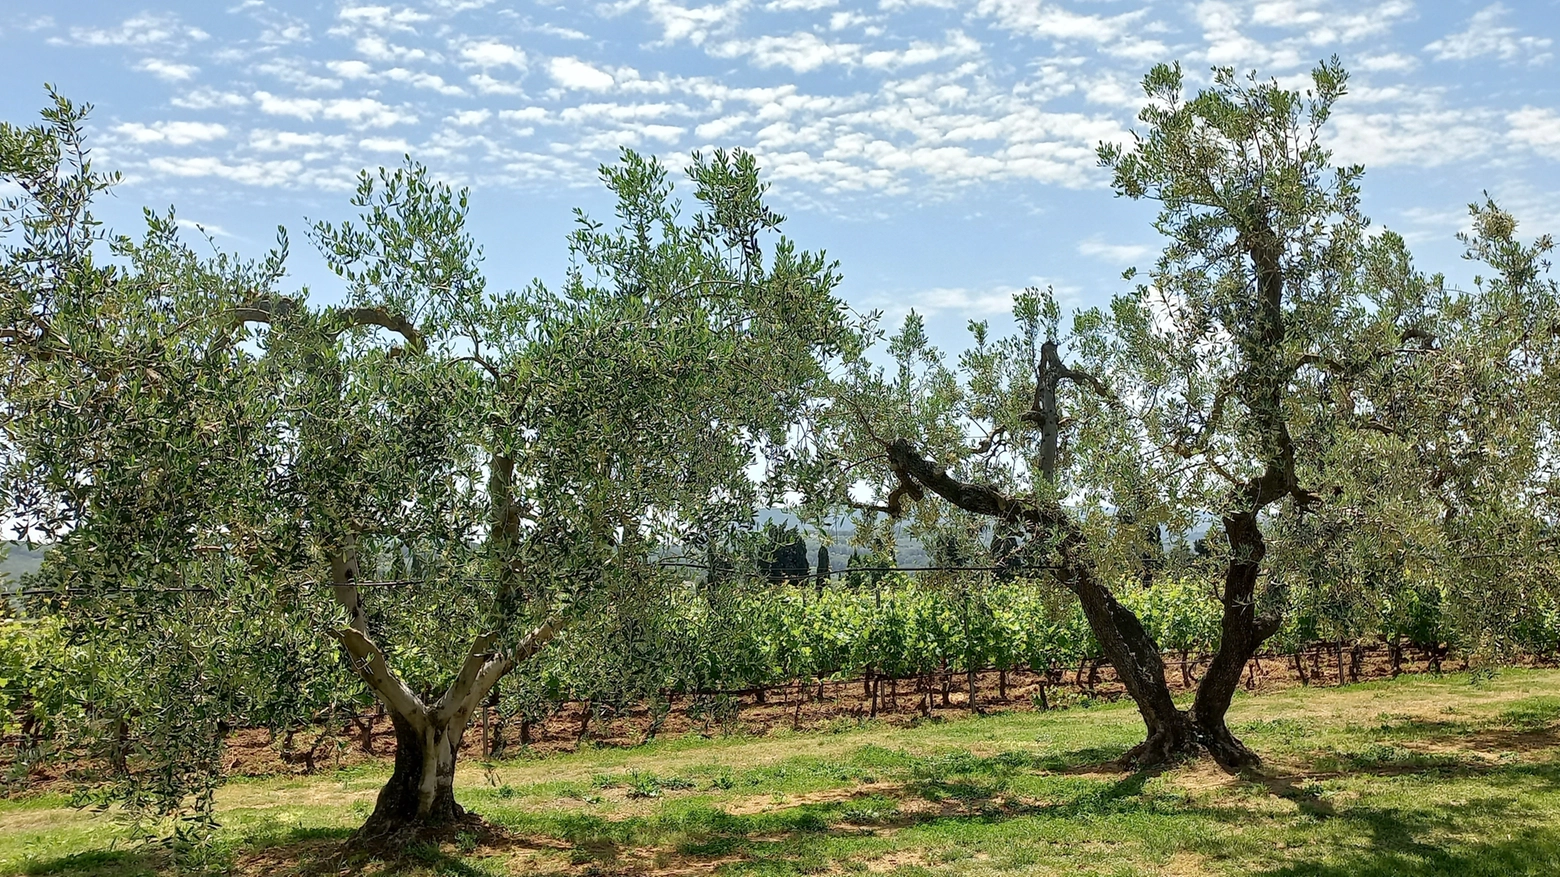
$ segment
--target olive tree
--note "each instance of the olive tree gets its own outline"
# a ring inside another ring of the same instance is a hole
[[[283,293],[288,239],[257,263],[185,245],[172,215],[148,214],[144,239],[108,236],[91,216],[91,200],[113,182],[91,168],[82,133],[83,110],[58,97],[40,126],[0,128],[0,178],[22,189],[5,207],[14,239],[1,263],[0,361],[6,374],[3,479],[7,513],[30,538],[55,542],[49,609],[100,656],[96,714],[113,718],[103,744],[120,754],[116,790],[161,812],[206,803],[220,774],[220,728],[309,706],[296,690],[321,677],[352,678],[382,704],[396,728],[396,766],[361,834],[388,837],[460,816],[452,787],[457,753],[473,713],[495,685],[602,599],[656,587],[668,577],[655,562],[690,536],[749,526],[758,487],[747,473],[756,455],[775,454],[826,361],[856,343],[837,299],[835,265],[777,235],[783,218],[766,207],[755,161],[744,152],[696,155],[688,173],[698,210],[685,215],[660,164],[627,151],[601,175],[618,202],[612,225],[578,214],[563,285],[493,293],[479,270],[480,251],[464,229],[468,194],[437,183],[418,165],[363,173],[353,200],[358,219],[312,224],[309,236],[342,283],[339,302],[317,305],[306,288]]]
[[[923,533],[946,527],[982,532],[992,564],[1046,573],[1078,598],[1095,637],[1142,716],[1148,736],[1123,759],[1145,765],[1204,751],[1231,768],[1258,760],[1231,732],[1225,719],[1249,659],[1283,624],[1287,581],[1318,570],[1316,552],[1270,552],[1270,534],[1298,535],[1322,515],[1386,521],[1436,478],[1423,459],[1399,467],[1378,489],[1401,501],[1351,505],[1369,480],[1348,476],[1349,455],[1383,441],[1385,425],[1378,413],[1418,405],[1411,397],[1434,397],[1441,413],[1484,424],[1491,414],[1428,362],[1453,370],[1458,356],[1488,357],[1483,351],[1439,352],[1436,320],[1454,320],[1463,304],[1438,295],[1432,283],[1403,284],[1383,267],[1406,252],[1394,235],[1371,238],[1359,206],[1360,167],[1334,167],[1320,132],[1348,80],[1336,61],[1318,66],[1305,93],[1217,68],[1210,86],[1187,98],[1179,66],[1158,66],[1145,77],[1144,130],[1127,146],[1103,144],[1098,153],[1118,195],[1157,203],[1156,230],[1167,240],[1162,255],[1136,286],[1104,307],[1077,313],[1065,334],[1055,298],[1031,290],[1015,299],[1016,335],[994,340],[987,324],[972,324],[973,346],[952,366],[927,341],[922,321],[913,314],[887,348],[897,366],[888,372],[860,362],[842,385],[822,459],[836,464],[831,487],[820,496],[892,516],[910,516]],[[1188,710],[1177,707],[1165,682],[1160,646],[1118,594],[1156,576],[1173,557],[1205,573],[1221,614],[1219,643]],[[1174,542],[1195,543],[1205,531],[1209,554],[1168,550]],[[1403,428],[1425,442],[1429,415]]]
[[[1423,647],[1438,650],[1454,646],[1495,656],[1515,651],[1524,613],[1553,604],[1556,461],[1554,443],[1560,371],[1560,296],[1544,262],[1553,241],[1546,236],[1522,242],[1515,217],[1487,198],[1470,206],[1471,230],[1459,237],[1478,272],[1469,288],[1417,270],[1402,239],[1389,232],[1377,236],[1366,249],[1363,277],[1370,296],[1349,345],[1316,366],[1324,371],[1334,406],[1317,409],[1319,419],[1357,423],[1363,429],[1335,431],[1339,440],[1313,450],[1315,492],[1325,498],[1302,520],[1289,515],[1274,522],[1284,532],[1281,566],[1313,572],[1313,588],[1349,588],[1355,601],[1400,613],[1429,595],[1438,601],[1442,624],[1415,632]],[[1416,342],[1385,356],[1371,354],[1370,337],[1412,337]]]

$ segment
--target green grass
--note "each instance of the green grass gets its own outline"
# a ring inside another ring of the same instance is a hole
[[[591,749],[568,755],[468,766],[457,780],[460,801],[503,831],[492,838],[465,835],[394,864],[356,863],[370,874],[534,874],[700,873],[765,875],[874,873],[962,875],[1056,873],[1103,875],[1547,875],[1560,873],[1560,696],[1560,671],[1505,670],[1493,678],[1415,676],[1332,689],[1295,689],[1237,700],[1231,720],[1238,733],[1267,759],[1261,771],[1233,777],[1203,762],[1159,772],[1121,773],[1104,765],[1137,740],[1142,728],[1129,704],[1047,713],[1009,713],[901,727],[843,723],[835,732],[705,740],[692,735],[629,749]],[[248,780],[225,787],[219,798],[223,828],[204,865],[240,873],[338,873],[335,850],[367,813],[385,770],[368,767],[313,777]],[[133,875],[174,873],[176,866],[155,849],[134,846],[108,817],[69,810],[61,797],[0,801],[0,874]]]

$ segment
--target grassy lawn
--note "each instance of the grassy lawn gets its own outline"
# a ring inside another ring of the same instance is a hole
[[[1137,740],[1142,728],[1129,703],[1058,712],[1000,714],[898,728],[852,723],[826,733],[658,741],[647,746],[467,766],[456,783],[459,800],[496,827],[492,833],[462,835],[393,866],[332,860],[340,843],[366,815],[385,770],[363,768],[311,777],[252,780],[231,784],[219,796],[223,832],[208,866],[242,873],[563,874],[938,874],[1249,875],[1554,875],[1560,867],[1560,671],[1504,670],[1493,679],[1415,676],[1332,689],[1294,689],[1236,700],[1231,724],[1268,760],[1260,772],[1234,777],[1203,763],[1156,773],[1121,773],[1103,765]],[[149,875],[175,871],[161,852],[132,845],[111,818],[72,810],[57,796],[0,802],[0,874]]]

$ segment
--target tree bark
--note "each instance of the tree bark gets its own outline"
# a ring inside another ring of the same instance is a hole
[[[464,811],[454,799],[453,785],[456,757],[463,729],[453,728],[453,722],[440,725],[427,716],[405,717],[392,710],[391,717],[396,736],[396,754],[392,776],[379,793],[374,810],[358,832],[358,840],[385,841],[425,828],[449,823],[464,816]]]
[[[1230,546],[1231,559],[1226,569],[1220,643],[1199,683],[1190,714],[1204,745],[1220,764],[1231,769],[1254,765],[1259,759],[1228,730],[1226,716],[1235,692],[1240,686],[1248,664],[1262,644],[1279,629],[1280,623],[1276,618],[1257,615],[1255,601],[1256,584],[1266,548],[1254,511],[1229,514],[1223,520],[1225,534]]]
[[[1194,755],[1200,746],[1199,737],[1186,713],[1176,707],[1165,679],[1165,669],[1157,644],[1133,613],[1118,602],[1107,588],[1093,577],[1092,572],[1076,568],[1068,585],[1078,597],[1090,626],[1118,677],[1138,708],[1147,733],[1146,739],[1122,756],[1122,764],[1139,767],[1161,764]]]

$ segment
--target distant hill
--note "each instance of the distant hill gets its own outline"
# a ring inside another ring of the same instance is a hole
[[[28,549],[24,543],[3,543],[7,553],[0,561],[0,586],[9,589],[15,587],[20,577],[25,574],[35,573],[41,566],[47,548]]]
[[[854,525],[847,518],[829,529],[830,566],[834,570],[844,570],[854,549],[848,544],[855,533]],[[902,567],[918,567],[928,565],[930,561],[923,547],[912,537],[905,533],[901,526],[896,543],[896,564]],[[783,509],[763,509],[758,512],[756,518],[759,524],[774,522],[782,525],[799,526],[801,522],[796,516]],[[814,562],[819,541],[814,533],[808,532],[805,538],[807,544],[809,564]]]

